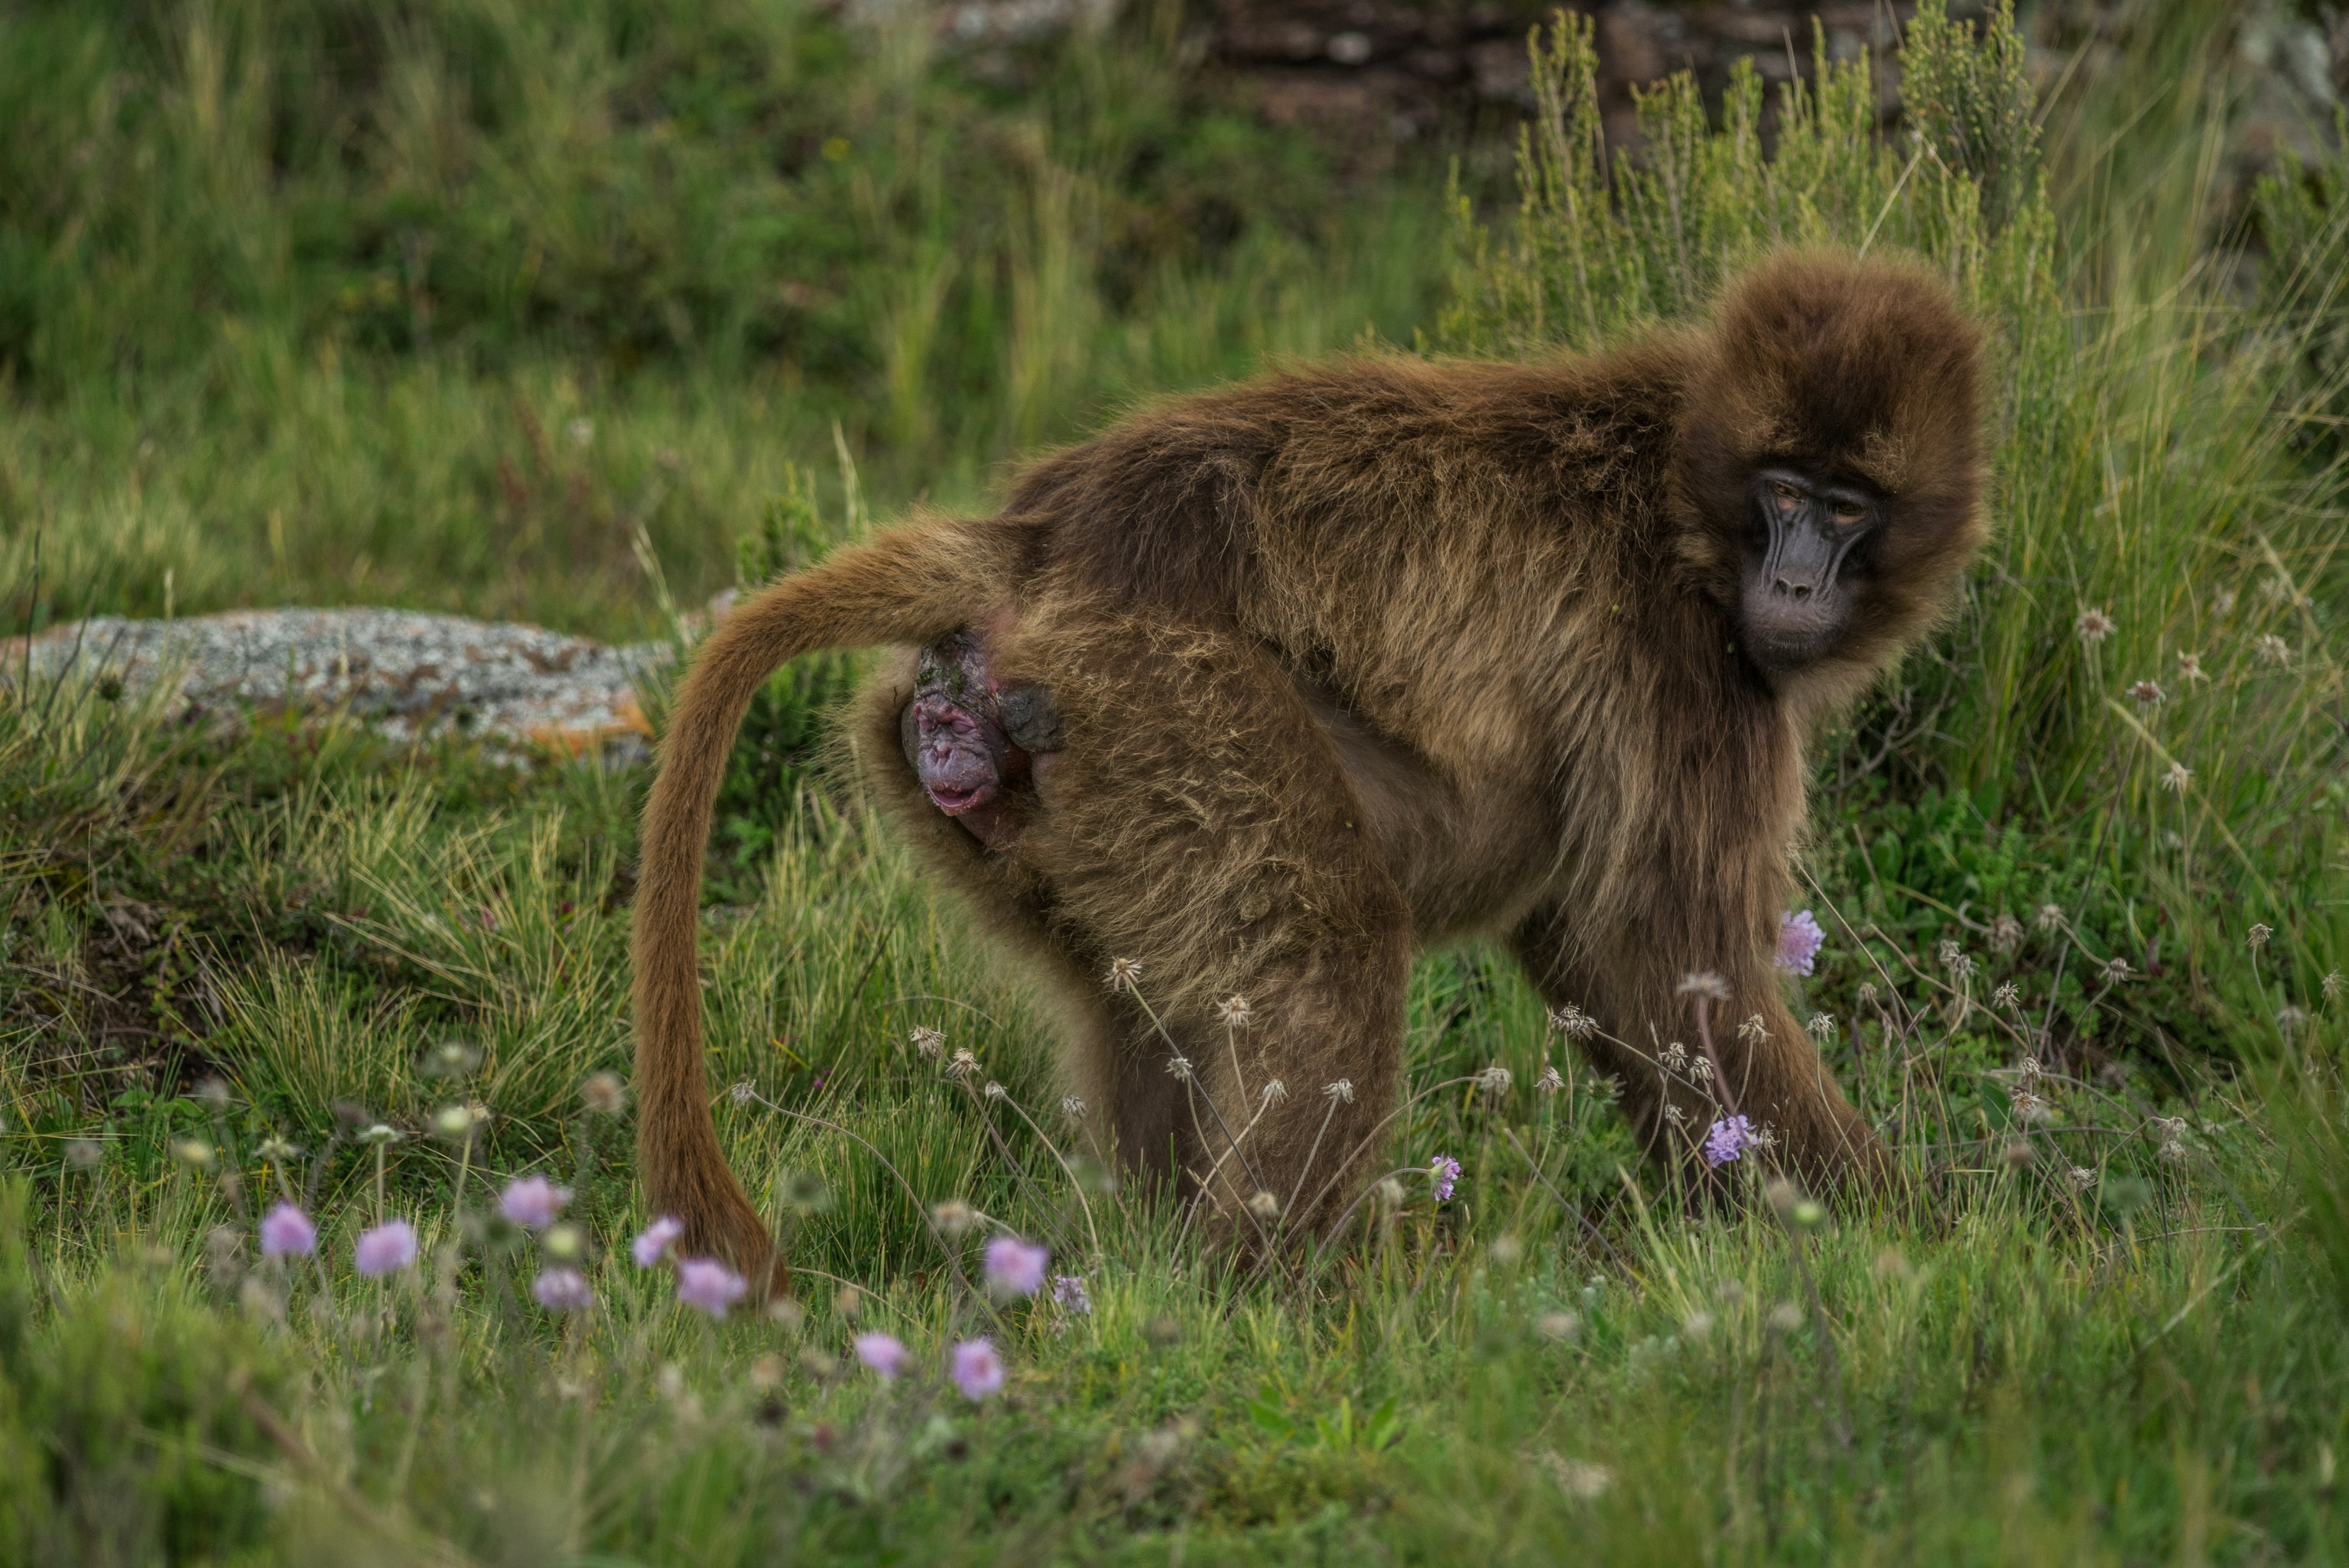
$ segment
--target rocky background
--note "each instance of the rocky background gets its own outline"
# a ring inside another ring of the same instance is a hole
[[[1483,133],[1505,140],[1530,99],[1526,36],[1555,10],[1542,0],[1195,0],[1184,20],[1206,59],[1237,80],[1267,121],[1315,127],[1356,159],[1432,136]],[[1899,119],[1899,73],[1889,57],[1913,4],[1777,5],[1765,0],[1612,0],[1572,7],[1593,19],[1603,111],[1611,144],[1635,149],[1634,90],[1687,69],[1715,98],[1739,59],[1751,58],[1765,83],[1784,83],[1813,69],[1816,27],[1831,60],[1869,54],[1887,126]],[[2264,165],[2278,146],[2307,146],[2328,127],[2349,83],[2349,8],[2262,0],[2235,7],[2230,80],[2244,99],[2231,175]],[[1117,0],[951,0],[935,8],[940,40],[1010,82],[1017,79],[1019,46],[1104,19]],[[2147,26],[2145,6],[2060,0],[2023,7],[2037,73],[2047,82],[2113,67],[2130,27]],[[1980,15],[1982,0],[1951,0],[1955,15]]]

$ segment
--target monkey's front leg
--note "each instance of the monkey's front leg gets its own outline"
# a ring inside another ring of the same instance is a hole
[[[1850,1103],[1785,1003],[1756,935],[1727,910],[1692,903],[1651,912],[1649,919],[1599,918],[1558,905],[1535,913],[1512,936],[1513,948],[1549,1005],[1586,1009],[1602,1032],[1577,1041],[1598,1068],[1619,1079],[1623,1105],[1651,1153],[1696,1160],[1712,1122],[1743,1114],[1755,1130],[1767,1129],[1776,1146],[1770,1157],[1814,1186],[1878,1180],[1889,1161],[1880,1140]]]

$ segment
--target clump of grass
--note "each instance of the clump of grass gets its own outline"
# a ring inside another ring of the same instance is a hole
[[[775,1551],[1075,1553],[1218,1541],[1232,1554],[1398,1547],[1537,1560],[1574,1543],[1641,1560],[1710,1551],[1960,1549],[1992,1520],[2013,1550],[2093,1542],[2157,1554],[2228,1518],[2299,1553],[2326,1538],[2327,1390],[2343,1386],[2320,1260],[2278,1223],[2295,1181],[2257,1102],[2166,1107],[2008,1055],[1989,1079],[1999,1119],[1980,1137],[1942,1061],[1968,1026],[1964,1009],[1893,1010],[1872,1083],[1915,1182],[1901,1204],[1813,1206],[1771,1188],[1766,1150],[1723,1163],[1714,1191],[1640,1181],[1606,1089],[1573,1065],[1574,1014],[1553,1019],[1495,958],[1434,960],[1414,977],[1397,1191],[1370,1191],[1344,1232],[1259,1282],[1154,1195],[1109,1185],[1071,1154],[1021,995],[971,962],[907,864],[858,829],[817,819],[781,841],[768,895],[714,945],[711,1024],[724,1138],[790,1241],[795,1299],[714,1315],[657,1247],[638,1264],[623,1105],[606,1085],[545,1112],[487,1050],[448,1051],[388,1018],[358,1015],[350,1038],[393,1075],[367,1121],[299,1109],[315,1070],[243,1034],[217,1045],[238,1086],[166,1130],[129,1126],[86,1163],[52,1158],[20,1078],[5,1147],[20,1185],[0,1233],[0,1328],[15,1337],[0,1430],[63,1455],[10,1519],[24,1542],[79,1541],[74,1500],[142,1487],[113,1517],[273,1558],[354,1534],[391,1555],[518,1562],[547,1551],[750,1562]],[[318,1217],[319,1253],[263,1255],[260,1217],[287,1201]],[[361,1232],[411,1222],[418,1253],[369,1278],[354,1268]],[[1032,1257],[988,1255],[1002,1235],[1037,1238],[1083,1294],[1042,1287]],[[121,1398],[61,1375],[82,1345],[120,1372]],[[511,862],[523,903],[560,888],[559,857]],[[262,995],[254,1027],[295,1035],[303,1001]],[[1686,1054],[1654,1065],[1700,1100],[1714,1080]],[[131,1461],[142,1431],[184,1446],[185,1463]],[[449,883],[424,835],[416,888]],[[325,863],[346,820],[310,817]],[[885,914],[897,941],[877,960],[864,938]],[[536,1058],[584,1068],[595,1060],[537,1044]]]

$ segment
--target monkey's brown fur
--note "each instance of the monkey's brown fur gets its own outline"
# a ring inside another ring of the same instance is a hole
[[[968,626],[1002,678],[1041,683],[1059,707],[1067,738],[991,849],[928,805],[895,738],[913,680],[907,654],[865,694],[857,748],[892,814],[982,914],[1056,983],[1079,1089],[1124,1162],[1206,1186],[1223,1210],[1263,1190],[1299,1224],[1351,1198],[1397,1099],[1404,987],[1413,950],[1482,934],[1506,939],[1548,999],[1579,1005],[1620,1041],[1696,1040],[1685,975],[1716,972],[1732,993],[1712,1021],[1738,1109],[1775,1128],[1785,1160],[1816,1180],[1882,1157],[1783,1003],[1769,957],[1804,812],[1804,738],[1930,624],[1984,535],[1976,334],[1938,283],[1908,266],[1797,253],[1766,262],[1729,292],[1710,328],[1666,334],[1611,356],[1525,365],[1345,360],[1163,405],[1031,468],[994,520],[920,520],[779,583],[737,612],[695,661],[647,809],[635,929],[641,1168],[652,1205],[764,1283],[773,1246],[719,1152],[708,1108],[695,954],[698,880],[714,791],[740,717],[758,683],[784,659],[827,645],[920,645]],[[1773,677],[1736,649],[1733,626],[1750,474],[1766,461],[1867,482],[1886,500],[1889,521],[1868,550],[1848,631],[1826,657]],[[1667,1095],[1652,1065],[1602,1038],[1587,1047],[1653,1140]],[[1173,1047],[1102,980],[1113,958],[1133,959]],[[1251,1005],[1235,1052],[1211,1008],[1232,994]],[[1188,1086],[1168,1071],[1176,1047],[1194,1068]],[[1230,1135],[1262,1111],[1235,1155]]]

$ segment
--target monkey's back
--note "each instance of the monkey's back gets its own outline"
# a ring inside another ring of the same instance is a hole
[[[1388,861],[1427,935],[1504,923],[1547,886],[1563,852],[1558,804],[1606,781],[1556,777],[1559,763],[1623,739],[1622,691],[1647,682],[1626,668],[1625,620],[1652,620],[1670,593],[1669,522],[1648,500],[1664,491],[1684,360],[1670,340],[1624,356],[1526,366],[1355,357],[1161,405],[1030,470],[1011,497],[1003,519],[1031,531],[1031,579],[1042,592],[1245,631],[1286,667],[1343,758]]]
[[[1589,603],[1646,600],[1671,566],[1668,523],[1640,499],[1661,491],[1679,403],[1682,356],[1670,341],[1619,356],[1527,366],[1347,358],[1155,406],[1087,443],[1039,462],[1015,489],[1002,516],[1033,531],[1031,576],[1145,611],[1246,628],[1379,728],[1399,736],[1458,728],[1462,696],[1516,690],[1533,676],[1507,649],[1561,645]]]

